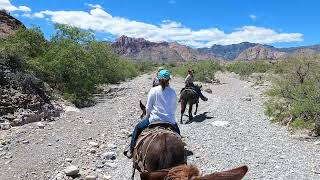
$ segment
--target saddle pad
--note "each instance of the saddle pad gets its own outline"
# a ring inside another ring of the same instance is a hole
[[[134,151],[135,152],[133,158],[134,163],[138,166],[138,170],[142,172],[146,172],[144,168],[144,166],[146,155],[148,151],[149,145],[153,142],[154,138],[163,133],[172,134],[176,136],[180,139],[181,139],[181,136],[177,133],[173,131],[169,130],[159,126],[152,128],[148,128],[144,130],[138,138],[137,141]],[[148,143],[147,149],[144,150],[144,151],[140,148],[144,143]]]
[[[188,88],[190,87],[182,89],[181,93],[184,91],[193,91],[196,95],[197,93],[192,87]]]

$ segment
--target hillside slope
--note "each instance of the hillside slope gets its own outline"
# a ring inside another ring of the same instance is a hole
[[[0,10],[0,38],[4,38],[14,33],[17,29],[21,27],[25,27],[21,22],[9,14],[5,11],[4,10]]]

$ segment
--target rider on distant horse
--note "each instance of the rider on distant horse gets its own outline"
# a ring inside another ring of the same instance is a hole
[[[161,84],[160,83],[158,76],[160,71],[165,69],[165,68],[161,66],[162,67],[159,67],[157,71],[153,77],[153,87],[155,87]]]
[[[189,71],[188,69],[188,74],[185,80],[185,86],[186,88],[190,87],[196,91],[199,96],[203,101],[207,101],[209,99],[203,95],[201,91],[200,87],[194,85],[194,78],[193,71],[191,68]]]
[[[158,74],[158,80],[159,78],[160,85],[152,88],[149,93],[147,102],[146,107],[146,116],[142,121],[138,123],[133,132],[130,145],[130,149],[123,152],[128,158],[132,158],[132,154],[138,137],[144,129],[148,127],[152,122],[156,121],[160,121],[169,123],[174,126],[174,131],[180,134],[180,131],[175,118],[175,113],[177,105],[177,97],[175,91],[169,85],[170,75],[169,71],[165,70],[161,70]]]

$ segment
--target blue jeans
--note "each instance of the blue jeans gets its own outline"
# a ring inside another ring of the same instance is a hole
[[[134,129],[133,133],[132,134],[130,145],[130,151],[133,152],[134,148],[135,147],[138,136],[142,133],[142,131],[150,125],[149,119],[147,118],[142,119],[139,123],[138,123]],[[179,134],[180,134],[180,130],[177,124],[172,125],[174,126],[174,131],[178,133]]]

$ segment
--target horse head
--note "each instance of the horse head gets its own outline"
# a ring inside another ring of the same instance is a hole
[[[201,177],[200,172],[197,167],[196,167],[192,165],[182,165],[173,168],[168,171],[162,171],[143,173],[141,177],[142,180],[164,180],[162,179],[171,180],[240,180],[244,177],[248,170],[248,166],[243,166],[233,169],[221,172],[218,172],[202,176]]]
[[[146,114],[146,108],[144,104],[143,104],[141,100],[140,101],[140,107],[142,111],[142,113],[140,117],[142,119]]]

